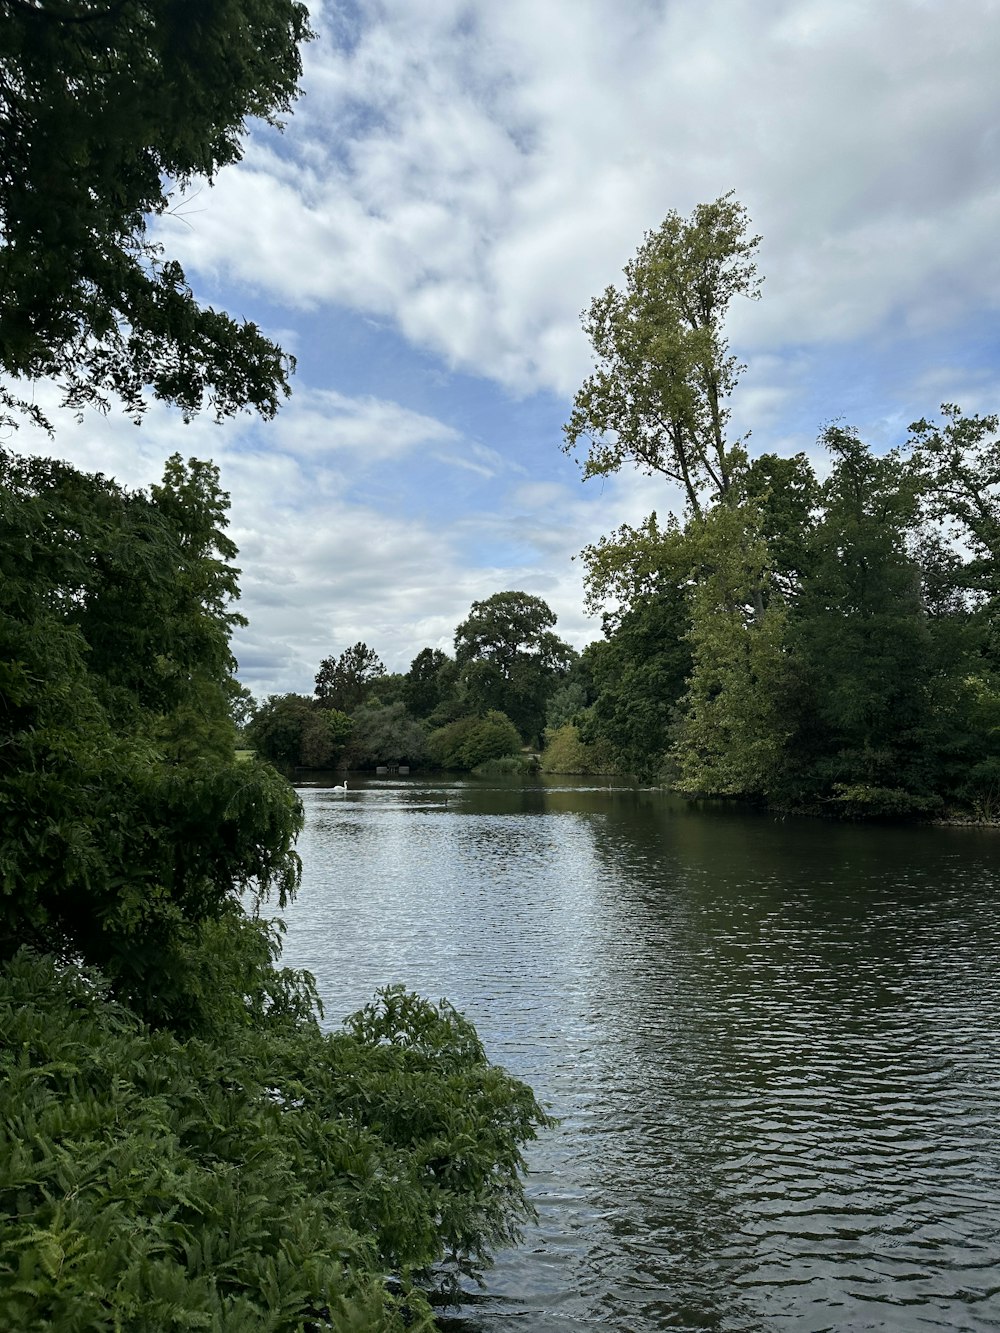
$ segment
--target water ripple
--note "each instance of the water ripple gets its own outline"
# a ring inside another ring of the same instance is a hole
[[[746,1333],[768,1330],[1000,1330],[1000,998],[995,836],[968,831],[844,828],[688,811],[657,794],[592,788],[373,783],[339,796],[307,790],[303,893],[287,915],[286,960],[314,971],[330,1016],[353,1010],[378,986],[399,980],[431,996],[446,995],[475,1020],[493,1058],[530,1082],[562,1122],[532,1150],[530,1191],[540,1218],[521,1248],[501,1257],[485,1291],[440,1322],[451,1333],[691,1330]]]

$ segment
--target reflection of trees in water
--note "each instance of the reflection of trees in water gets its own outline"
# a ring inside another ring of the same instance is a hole
[[[995,1053],[1000,1003],[992,967],[998,933],[982,849],[935,830],[890,831],[775,822],[767,816],[673,814],[618,797],[592,833],[601,864],[601,967],[611,1041],[604,1075],[628,1115],[599,1151],[627,1203],[613,1231],[626,1256],[653,1263],[680,1295],[704,1284],[722,1318],[728,1292],[764,1302],[759,1314],[800,1314],[812,1301],[851,1300],[850,1287],[880,1298],[873,1271],[887,1282],[927,1263],[919,1238],[929,1208],[958,1243],[979,1244],[997,1222],[974,1220],[955,1198],[953,1154],[972,1170],[995,1170],[998,1142],[984,1094],[975,1108],[954,1076],[967,1059],[955,1032],[975,1030]],[[980,1075],[996,1090],[995,1059],[976,1060]],[[733,1308],[720,1327],[746,1327]],[[655,1261],[647,1257],[651,1236],[659,1237]]]
[[[477,1330],[524,1310],[533,1330],[700,1328],[755,1331],[782,1317],[846,1327],[880,1317],[871,1304],[893,1279],[897,1298],[924,1302],[944,1326],[969,1325],[955,1291],[983,1282],[962,1257],[982,1252],[999,1220],[992,1182],[997,1176],[998,990],[992,965],[999,941],[991,880],[995,840],[946,830],[883,830],[689,808],[653,792],[558,784],[459,783],[442,792],[420,782],[343,798],[310,796],[317,818],[306,826],[304,887],[289,936],[290,951],[310,939],[329,1015],[335,1019],[392,979],[453,1000],[473,1017],[492,1057],[529,1081],[564,1121],[531,1150],[532,1189],[541,1225],[524,1250],[501,1258],[485,1301],[461,1312]]]

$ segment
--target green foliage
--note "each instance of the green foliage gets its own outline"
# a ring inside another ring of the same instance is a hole
[[[546,730],[556,729],[571,721],[589,705],[589,692],[586,685],[581,680],[571,680],[560,686],[550,695],[546,707]]]
[[[24,943],[101,966],[119,993],[148,1016],[182,1025],[197,1021],[199,984],[191,958],[204,923],[224,916],[243,893],[275,891],[283,902],[297,884],[298,862],[292,849],[301,815],[294,793],[266,766],[236,761],[229,709],[231,601],[236,591],[232,545],[224,535],[225,501],[212,466],[170,459],[163,486],[135,494],[59,463],[0,455],[0,890],[0,960]]]
[[[521,1187],[522,1147],[547,1120],[527,1088],[487,1061],[473,1027],[445,1003],[436,1007],[396,988],[348,1021],[344,1031],[324,1035],[310,1015],[307,978],[257,967],[260,927],[246,921],[215,960],[233,993],[242,936],[251,934],[247,976],[268,977],[269,1003],[246,1012],[248,1021],[185,1040],[146,1027],[110,998],[99,975],[22,952],[0,969],[0,1323],[5,1329],[118,1330],[284,1331],[319,1326],[372,1330],[433,1329],[430,1310],[413,1280],[453,1283],[462,1275],[478,1276],[494,1246],[511,1242],[531,1212]],[[403,1279],[400,1299],[386,1290],[387,1272]]]
[[[768,566],[768,581],[772,589],[787,599],[795,595],[811,572],[810,560],[811,552],[810,540],[821,498],[820,486],[806,456],[800,453],[789,459],[766,453],[753,460],[738,479],[741,496],[752,504],[757,529],[767,548]]]
[[[864,789],[876,793],[897,789],[921,799],[931,794],[936,763],[936,711],[931,696],[933,645],[921,597],[921,580],[907,541],[918,520],[918,482],[913,469],[894,452],[878,459],[851,431],[832,427],[824,436],[836,463],[822,491],[823,513],[810,538],[813,573],[803,589],[790,632],[800,682],[790,715],[795,725],[789,768],[802,799],[842,802],[844,790],[853,792],[848,805],[856,811]],[[876,794],[877,813],[888,799]]]
[[[196,303],[179,265],[148,237],[147,219],[170,208],[172,193],[240,158],[247,119],[257,116],[274,125],[295,99],[301,68],[299,46],[310,36],[306,6],[293,0],[163,0],[153,7],[133,0],[60,6],[5,0],[0,28],[0,242],[0,368],[11,381],[0,389],[0,414],[9,423],[17,412],[44,420],[18,379],[54,378],[72,409],[119,398],[131,416],[141,416],[145,389],[191,414],[207,404],[219,418],[251,406],[269,418],[287,390],[288,361],[258,328]]]
[[[456,661],[467,691],[468,705],[476,712],[498,711],[508,715],[523,738],[530,739],[541,733],[547,698],[569,669],[576,655],[571,647],[551,632],[557,617],[542,599],[520,592],[499,592],[484,601],[473,603],[468,617],[455,631]]]
[[[580,728],[570,721],[558,727],[547,727],[545,733],[545,745],[540,761],[541,770],[546,773],[587,775],[614,771],[603,746],[588,744],[582,739]]]
[[[430,719],[454,696],[458,682],[458,670],[455,661],[442,651],[427,647],[414,658],[406,675],[403,698],[410,712],[420,719]]]
[[[371,705],[360,708],[354,714],[349,766],[353,768],[370,768],[381,764],[390,765],[401,763],[417,765],[423,762],[427,752],[427,737],[425,727],[410,715],[401,700],[386,706]]]
[[[294,765],[300,762],[303,732],[315,713],[314,701],[307,696],[287,694],[270,696],[257,708],[254,718],[245,731],[246,742],[262,756],[277,764]]]
[[[593,346],[597,367],[578,392],[565,432],[567,453],[587,441],[584,478],[613,474],[629,461],[647,474],[659,473],[682,487],[691,511],[699,512],[703,490],[724,495],[743,452],[727,440],[728,402],[742,368],[730,354],[722,329],[728,307],[735,296],[757,297],[760,285],[754,260],[760,237],[747,238],[747,213],[730,192],[710,204],[698,206],[688,220],[671,211],[656,232],[648,233],[635,258],[626,266],[624,290],[608,287],[584,314],[584,328]]]
[[[245,730],[246,741],[263,757],[286,770],[293,767],[322,768],[334,766],[344,754],[354,729],[352,720],[337,709],[322,709],[314,698],[294,694],[270,696],[257,710],[252,721]]]
[[[572,715],[562,706],[549,724],[575,722],[580,734],[559,733],[551,763],[582,765],[575,745],[603,742],[622,769],[644,776],[665,773],[681,792],[761,799],[780,806],[856,816],[927,816],[943,806],[993,811],[1000,788],[1000,582],[1000,416],[969,416],[945,403],[940,424],[922,420],[910,426],[909,460],[896,450],[877,458],[850,429],[830,427],[821,438],[835,459],[831,476],[821,486],[805,456],[747,458],[741,442],[728,440],[729,399],[742,369],[728,351],[722,324],[732,299],[759,295],[755,260],[758,238],[747,236],[747,214],[731,194],[696,209],[688,221],[672,212],[625,269],[625,284],[594,299],[583,321],[595,351],[596,369],[580,389],[565,431],[567,452],[585,445],[584,477],[610,475],[629,463],[681,486],[687,519],[650,517],[584,548],[587,609],[603,615],[604,640],[587,648],[589,704]]]
[[[677,768],[677,789],[690,795],[763,796],[772,791],[785,761],[785,744],[790,728],[783,716],[788,676],[785,652],[786,610],[780,599],[769,599],[765,609],[757,611],[754,594],[768,588],[768,552],[755,505],[749,504],[721,504],[689,525],[689,540],[700,574],[691,602],[691,668],[673,755]]]
[[[427,739],[427,751],[431,762],[441,768],[466,771],[474,769],[487,761],[519,753],[521,746],[519,733],[509,718],[499,711],[491,710],[483,716],[466,716],[430,733]]]
[[[588,744],[609,747],[621,768],[642,778],[661,775],[670,748],[679,705],[691,667],[691,644],[689,638],[689,595],[685,586],[665,587],[660,597],[646,597],[621,613],[607,640],[592,646],[589,654],[596,695],[595,702],[582,721],[582,737]]]
[[[930,518],[947,524],[971,555],[963,567],[963,585],[992,599],[998,595],[997,571],[1000,553],[1000,417],[996,415],[965,417],[957,405],[943,404],[944,425],[938,426],[924,419],[911,425],[909,445],[923,483],[923,493]]]
[[[646,779],[661,776],[671,744],[678,706],[692,664],[689,638],[692,567],[696,561],[686,533],[672,517],[662,526],[655,513],[636,529],[626,526],[583,551],[588,608],[594,613],[610,601],[603,617],[605,640],[588,646],[584,654],[592,681],[594,702],[581,722],[582,740],[601,749],[601,765],[607,765],[609,750],[614,767]]]
[[[399,703],[406,704],[406,695],[407,677],[401,673],[385,673],[374,682],[366,697],[366,705],[373,707],[377,706],[386,707]]]
[[[335,659],[331,658],[324,659],[315,678],[315,694],[322,707],[334,709],[349,714],[359,707],[372,692],[372,688],[385,674],[385,667],[375,652],[362,642],[358,642]]]

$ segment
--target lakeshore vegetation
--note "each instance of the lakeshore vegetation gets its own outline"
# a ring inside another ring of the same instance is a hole
[[[691,798],[739,799],[786,810],[853,818],[1000,819],[1000,421],[944,403],[938,418],[915,421],[897,447],[877,453],[846,423],[823,428],[816,457],[748,452],[746,438],[730,438],[730,402],[742,369],[725,341],[724,318],[732,301],[759,297],[756,249],[744,208],[728,194],[683,218],[673,213],[643,241],[620,289],[609,287],[584,314],[596,366],[577,394],[565,432],[565,449],[579,458],[585,479],[633,467],[664,479],[667,508],[584,548],[588,609],[602,616],[603,637],[578,654],[556,638],[550,608],[525,593],[504,592],[475,605],[455,632],[455,657],[425,647],[404,675],[389,677],[363,643],[320,669],[314,698],[269,699],[248,730],[267,754],[275,719],[300,709],[299,739],[279,757],[309,764],[315,731],[328,726],[327,760],[359,767],[404,760],[475,771],[478,763],[517,769],[517,745],[499,757],[501,717],[513,725],[524,748],[541,748],[541,768],[557,773],[613,773],[654,781]],[[361,707],[349,712],[359,695],[335,684],[355,671],[352,654],[368,660]]]
[[[678,504],[585,549],[589,604],[603,615],[603,638],[578,653],[558,637],[553,611],[536,595],[509,589],[474,603],[455,631],[452,653],[422,647],[406,673],[387,674],[375,650],[360,642],[319,663],[313,693],[253,701],[236,681],[230,644],[239,582],[217,468],[173,455],[159,484],[136,492],[58,462],[0,454],[0,1325],[27,1330],[265,1330],[430,1328],[429,1288],[476,1276],[528,1217],[521,1150],[549,1120],[529,1089],[489,1062],[471,1025],[453,1009],[392,988],[330,1033],[310,976],[280,966],[280,929],[265,913],[296,893],[301,805],[274,765],[430,764],[462,771],[519,771],[536,754],[550,771],[635,774],[683,792],[858,817],[1000,814],[1000,687],[997,638],[1000,453],[996,419],[945,405],[938,421],[917,421],[897,449],[876,454],[845,424],[823,430],[824,463],[750,452],[728,433],[729,401],[741,373],[722,330],[732,300],[757,298],[756,248],[743,207],[727,195],[683,218],[672,213],[584,317],[596,367],[576,396],[565,439],[590,477],[632,466],[663,476]],[[62,410],[120,407],[139,420],[150,395],[191,413],[275,412],[288,390],[292,362],[256,328],[197,304],[179,266],[148,238],[146,220],[171,206],[171,192],[238,159],[248,117],[277,122],[294,102],[309,18],[293,0],[167,0],[159,6],[0,0],[0,422],[50,427],[33,394],[37,381],[58,385]],[[239,738],[260,756],[237,760]]]
[[[3,448],[0,460],[0,1327],[66,1333],[422,1329],[433,1325],[427,1292],[475,1277],[532,1213],[523,1190],[522,1148],[548,1120],[528,1088],[488,1061],[473,1027],[450,1006],[391,988],[329,1032],[310,976],[280,966],[280,930],[264,910],[296,893],[301,804],[272,764],[236,759],[237,723],[246,707],[230,648],[239,581],[217,469],[209,462],[170,457],[161,483],[143,491]],[[291,362],[254,327],[197,304],[179,266],[147,238],[146,219],[170,206],[170,192],[237,159],[247,117],[276,121],[295,97],[308,12],[293,0],[167,0],[157,5],[0,1],[0,424],[52,428],[36,402],[35,381],[57,385],[63,410],[119,407],[139,419],[150,394],[190,413],[274,412],[287,390]]]

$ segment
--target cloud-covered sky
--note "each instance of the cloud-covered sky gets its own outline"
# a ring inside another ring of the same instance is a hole
[[[736,430],[752,430],[752,450],[812,451],[822,426],[840,417],[881,448],[903,441],[908,423],[953,400],[972,412],[1000,408],[1000,0],[435,0],[338,3],[312,4],[317,40],[307,47],[304,92],[283,135],[255,128],[242,163],[180,199],[158,232],[202,299],[260,324],[298,358],[293,397],[274,422],[193,423],[154,408],[140,429],[112,417],[59,423],[55,445],[22,431],[16,445],[58,454],[140,485],[157,478],[168,453],[215,458],[232,498],[232,532],[241,549],[243,609],[252,622],[235,640],[241,678],[256,694],[311,689],[318,662],[362,639],[399,671],[426,645],[448,648],[472,601],[509,588],[541,595],[559,615],[558,630],[579,647],[600,633],[583,612],[578,550],[607,531],[675,501],[665,484],[629,476],[585,483],[560,446],[573,395],[592,365],[579,316],[672,208],[683,214],[733,189],[762,240],[763,299],[732,311],[729,340],[747,369],[733,404]]]

